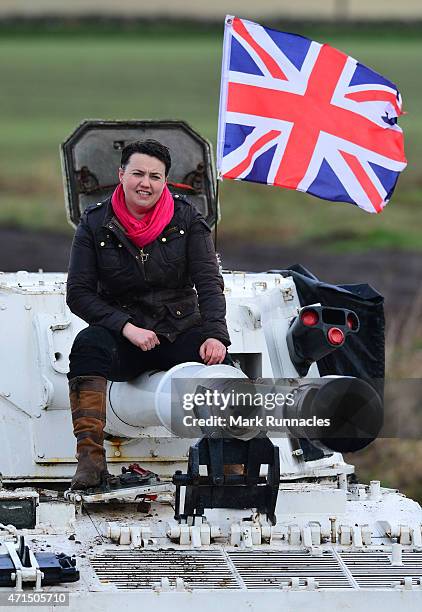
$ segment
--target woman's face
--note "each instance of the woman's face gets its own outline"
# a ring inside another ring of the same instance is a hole
[[[156,204],[162,193],[166,182],[165,170],[165,166],[163,162],[156,158],[145,154],[135,153],[131,155],[125,169],[119,168],[119,179],[123,188],[127,207],[133,216],[141,219],[143,215]]]

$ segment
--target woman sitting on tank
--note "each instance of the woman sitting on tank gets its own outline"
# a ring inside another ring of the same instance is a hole
[[[182,196],[172,196],[167,185],[171,161],[168,148],[155,140],[133,142],[123,149],[118,173],[119,183],[111,197],[86,209],[77,228],[72,247],[67,284],[67,302],[71,311],[90,325],[76,336],[70,355],[69,387],[74,433],[77,440],[77,469],[71,484],[72,489],[86,489],[106,483],[108,474],[103,443],[106,414],[106,395],[107,381],[128,381],[148,370],[166,370],[187,360],[210,364],[230,363],[225,352],[230,343],[225,318],[226,311],[222,277],[219,271],[210,228],[199,212]]]

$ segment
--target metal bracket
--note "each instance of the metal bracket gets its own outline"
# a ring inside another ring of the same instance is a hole
[[[154,494],[166,492],[170,492],[173,490],[173,486],[171,482],[167,482],[165,483],[142,486],[116,488],[108,491],[95,493],[85,493],[82,491],[75,491],[69,490],[65,491],[64,496],[65,500],[75,503],[86,502],[84,503],[106,502],[112,500],[126,500],[124,501],[135,500],[139,497],[150,494]]]
[[[256,508],[260,514],[266,514],[269,521],[274,525],[276,521],[275,510],[280,478],[279,455],[278,450],[267,437],[258,437],[248,441],[221,438],[217,439],[204,437],[190,448],[187,475],[177,471],[173,477],[173,482],[176,486],[175,511],[175,520],[184,521],[193,516],[203,516],[205,508],[228,508],[245,509]],[[224,465],[244,465],[244,474],[224,474]],[[186,487],[183,512],[181,510],[181,487]],[[268,471],[266,476],[259,475],[262,463],[268,465]],[[207,476],[200,475],[200,465],[207,465]]]
[[[16,548],[16,544],[11,542],[5,542],[4,544],[7,550],[15,568],[15,571],[11,575],[12,580],[15,580],[15,590],[19,591],[23,591],[23,583],[31,582],[34,583],[34,590],[38,591],[42,590],[41,582],[44,576],[43,572],[40,571],[38,563],[33,552],[25,545],[22,537],[19,542],[19,547],[23,550],[25,549],[27,557],[27,561],[31,564],[24,566]]]

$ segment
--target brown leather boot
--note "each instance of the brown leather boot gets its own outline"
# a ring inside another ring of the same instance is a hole
[[[74,434],[77,439],[77,455],[78,463],[76,472],[71,482],[71,489],[78,490],[98,486],[109,476],[105,456],[105,451],[103,445],[104,438],[103,431],[106,419],[106,394],[107,380],[99,376],[79,376],[69,380],[70,402],[73,422]]]

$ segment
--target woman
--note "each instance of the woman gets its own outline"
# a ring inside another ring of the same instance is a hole
[[[106,380],[127,381],[150,369],[166,369],[186,361],[198,361],[210,365],[227,362],[226,349],[230,342],[225,319],[225,302],[222,277],[219,273],[210,228],[195,208],[182,197],[172,196],[165,182],[172,164],[168,149],[155,140],[133,142],[122,150],[119,184],[110,198],[87,208],[83,214],[72,245],[67,286],[67,302],[71,311],[89,324],[75,339],[70,356],[69,386],[74,433],[77,439],[78,467],[71,486],[74,490],[98,486],[108,475],[103,445],[106,408]]]

